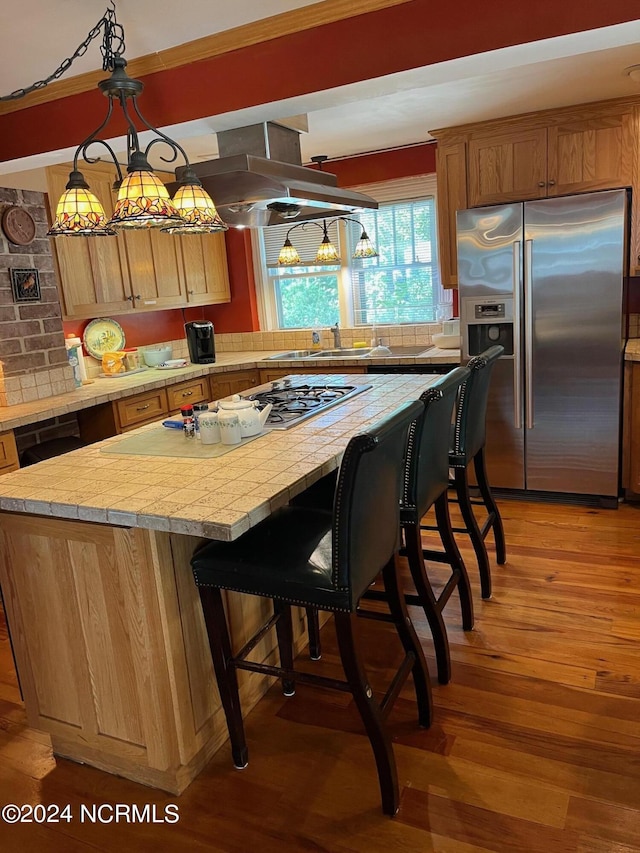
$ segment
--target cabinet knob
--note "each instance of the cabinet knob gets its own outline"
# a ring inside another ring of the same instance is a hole
[[[539,181],[538,183],[538,187],[542,187],[541,188],[545,186],[545,182],[543,181]]]
[[[193,290],[189,290],[187,291],[188,295],[193,295],[195,291]]]
[[[127,302],[128,301],[130,301],[132,302],[134,298],[132,295],[130,295],[126,297]]]
[[[549,186],[554,186],[556,182],[554,181],[556,180],[551,179],[549,182]]]
[[[138,294],[134,296],[134,299],[139,300],[141,299],[141,295],[139,294]]]

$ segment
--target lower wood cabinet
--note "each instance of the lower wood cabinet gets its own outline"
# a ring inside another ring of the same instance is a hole
[[[260,372],[256,369],[249,369],[240,371],[232,371],[221,373],[210,374],[211,398],[214,401],[227,396],[241,392],[261,384]]]
[[[633,500],[640,500],[640,362],[626,362],[625,367],[625,388],[623,442],[623,484],[627,497]]]
[[[275,381],[285,376],[291,375],[318,374],[343,374],[347,373],[354,374],[367,374],[366,368],[351,366],[333,367],[319,366],[314,369],[309,367],[303,368],[274,368],[260,369],[260,384]]]
[[[16,470],[20,467],[17,448],[14,433],[12,430],[0,433],[0,475]]]
[[[153,391],[147,392],[107,403],[101,404],[78,412],[78,420],[81,438],[88,443],[99,441],[157,420],[169,412],[166,388],[161,388]]]

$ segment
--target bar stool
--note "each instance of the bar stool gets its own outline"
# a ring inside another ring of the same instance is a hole
[[[461,387],[470,375],[469,369],[460,367],[451,371],[426,390],[419,399],[425,404],[424,415],[409,429],[400,517],[405,546],[400,553],[406,555],[416,593],[404,592],[405,603],[423,608],[433,636],[439,682],[446,685],[451,679],[451,664],[448,638],[442,612],[453,592],[457,587],[461,605],[463,630],[472,630],[474,622],[472,595],[468,574],[454,538],[448,506],[450,432],[454,407]],[[424,549],[421,538],[421,520],[433,506],[435,510],[437,524],[433,527],[439,534],[443,550]],[[437,598],[426,570],[425,559],[450,565],[451,575]],[[385,598],[384,592],[371,588],[362,598],[381,600]]]
[[[459,504],[465,528],[454,528],[454,532],[462,532],[469,535],[474,549],[480,574],[482,599],[491,598],[491,571],[485,541],[489,531],[493,531],[497,563],[501,565],[506,562],[506,550],[503,526],[499,510],[491,491],[485,466],[486,414],[490,382],[494,364],[504,351],[503,347],[497,345],[470,359],[467,365],[471,374],[462,386],[460,391],[453,430],[449,464],[453,470],[456,499]],[[468,469],[472,461],[481,499],[473,500],[469,491]],[[486,517],[481,527],[474,512],[474,506],[482,506],[486,512]]]
[[[423,403],[416,401],[405,405],[349,441],[339,472],[333,512],[291,506],[283,508],[233,542],[210,542],[194,554],[191,564],[201,599],[215,672],[229,731],[233,760],[237,768],[246,767],[248,759],[236,674],[237,668],[281,677],[285,696],[294,693],[296,681],[352,692],[371,743],[377,767],[384,814],[395,815],[399,801],[397,773],[391,740],[384,721],[406,678],[412,672],[417,701],[419,725],[429,727],[432,714],[431,690],[426,663],[400,591],[395,562],[399,541],[399,509],[402,484],[402,464],[409,428],[423,414]],[[376,700],[368,681],[359,649],[357,608],[364,592],[381,571],[392,617],[405,652],[404,659],[381,703]],[[339,650],[346,682],[294,670],[291,604],[316,608],[334,613]],[[222,599],[221,588],[274,599],[274,614],[238,654],[233,655]],[[246,656],[275,624],[280,656],[280,667],[249,661]]]

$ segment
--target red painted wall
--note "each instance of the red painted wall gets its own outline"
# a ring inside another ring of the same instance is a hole
[[[504,47],[635,20],[638,14],[638,0],[564,0],[540,0],[528,5],[526,14],[514,7],[513,0],[486,0],[479,11],[477,0],[459,0],[455,3],[434,4],[431,0],[410,0],[410,2],[267,41],[184,66],[148,75],[141,106],[148,120],[159,126],[210,116],[271,102]],[[0,161],[75,145],[104,117],[104,100],[92,91],[0,116]],[[125,129],[115,116],[107,135],[116,135]],[[295,57],[316,57],[318,61],[295,61]]]

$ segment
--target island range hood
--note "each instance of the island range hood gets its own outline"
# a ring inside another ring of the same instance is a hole
[[[214,201],[221,217],[230,226],[258,227],[351,214],[363,209],[378,209],[378,201],[366,195],[338,187],[336,176],[329,172],[302,167],[299,131],[271,122],[216,133],[220,158],[193,164],[193,169]]]

